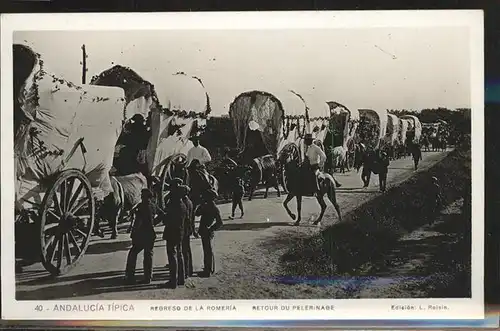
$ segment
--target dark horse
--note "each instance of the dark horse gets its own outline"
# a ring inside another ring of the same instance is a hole
[[[254,193],[258,185],[262,182],[265,186],[265,191],[264,198],[267,198],[269,189],[270,187],[274,187],[277,192],[277,196],[280,197],[281,195],[279,184],[279,176],[278,171],[277,160],[274,156],[270,155],[265,155],[253,159],[245,168],[246,170],[250,188],[249,189],[249,201],[251,201]]]
[[[324,199],[324,195],[326,194],[336,210],[340,222],[342,219],[339,205],[336,199],[336,195],[335,182],[332,176],[326,173],[319,172],[319,192],[312,188],[313,185],[310,185],[312,176],[309,172],[309,168],[307,164],[300,164],[295,160],[289,160],[284,166],[285,177],[288,194],[283,203],[283,205],[290,217],[294,220],[296,220],[295,225],[299,225],[301,221],[302,196],[315,196],[321,208],[320,214],[314,223],[314,225],[318,225],[321,221],[324,215],[327,205]],[[297,203],[297,216],[290,211],[288,204],[295,196]]]

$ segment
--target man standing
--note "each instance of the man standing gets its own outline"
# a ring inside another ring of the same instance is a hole
[[[192,141],[194,146],[188,151],[187,156],[187,160],[186,165],[189,169],[193,160],[197,160],[199,165],[202,167],[204,167],[206,163],[211,161],[212,159],[210,154],[206,148],[200,145],[200,141],[199,143],[200,137],[197,135],[195,135],[190,138],[191,142]]]
[[[318,178],[318,173],[320,168],[320,164],[322,164],[327,160],[326,155],[321,148],[313,143],[313,139],[312,134],[306,134],[304,138],[304,143],[306,147],[305,155],[309,163],[311,174],[312,175],[311,179],[315,185],[315,192],[318,192],[320,190]]]
[[[414,167],[416,171],[418,167],[418,165],[420,160],[422,160],[422,155],[421,150],[419,144],[415,143],[412,143],[411,148],[411,152],[414,163]]]
[[[152,200],[153,194],[149,189],[143,189],[141,192],[141,201],[136,210],[136,220],[133,227],[131,235],[132,241],[132,246],[128,255],[126,267],[126,275],[125,279],[126,283],[131,284],[135,283],[135,272],[137,259],[137,255],[144,250],[143,269],[144,267],[144,284],[149,284],[152,279],[152,264],[154,243],[156,238],[156,235],[154,227],[154,220],[156,212],[155,206]]]
[[[208,277],[215,272],[215,260],[213,250],[213,246],[214,232],[218,230],[223,225],[221,216],[218,208],[215,203],[215,195],[209,191],[205,191],[202,197],[202,204],[199,209],[201,216],[198,232],[201,237],[204,257],[204,265],[203,272],[199,275],[203,277]]]
[[[389,163],[390,165],[389,157],[385,151],[379,151],[379,158],[378,162],[379,172],[379,187],[381,192],[385,192],[386,190],[387,179],[388,169]]]
[[[185,225],[190,223],[190,214],[184,199],[190,190],[187,186],[182,185],[182,180],[178,178],[174,178],[171,183],[170,188],[169,200],[166,208],[167,212],[164,216],[163,221],[165,226],[163,235],[163,239],[166,240],[166,247],[170,273],[170,281],[165,284],[168,288],[175,288],[179,285],[184,285],[185,281],[185,267],[182,246],[186,230]]]

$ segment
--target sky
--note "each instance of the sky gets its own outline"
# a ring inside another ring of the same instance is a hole
[[[470,49],[468,28],[455,27],[409,28],[266,30],[193,30],[119,31],[62,31],[14,32],[14,42],[31,45],[41,55],[48,70],[75,83],[81,83],[82,44],[86,44],[88,73],[87,80],[116,64],[128,66],[153,84],[162,103],[173,93],[180,93],[189,98],[205,98],[192,90],[175,88],[172,74],[181,71],[201,78],[211,99],[213,115],[227,114],[229,105],[237,95],[249,90],[263,90],[278,95],[284,103],[297,105],[301,102],[287,90],[292,89],[306,98],[313,115],[324,110],[324,101],[337,101],[350,108],[393,109],[416,109],[442,107],[455,108],[470,107]]]

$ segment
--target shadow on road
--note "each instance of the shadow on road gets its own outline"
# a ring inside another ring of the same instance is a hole
[[[130,240],[125,241],[121,241],[107,240],[105,239],[102,241],[91,243],[88,248],[85,254],[87,255],[100,254],[104,254],[109,253],[126,250],[130,249],[131,244]]]
[[[293,226],[293,224],[285,222],[265,222],[261,223],[226,223],[222,226],[221,230],[231,231],[246,230],[260,230],[265,229],[276,226]]]
[[[157,288],[159,284],[139,285],[123,285],[124,270],[107,272],[65,277],[61,278],[56,281],[48,282],[42,284],[52,284],[56,282],[67,281],[78,281],[73,283],[56,285],[33,290],[19,291],[16,292],[16,300],[44,300],[67,299],[85,296],[105,294],[106,293],[144,290]],[[170,273],[163,267],[154,269],[153,281],[167,281]],[[139,281],[142,276],[142,269],[137,269],[136,275]],[[40,284],[41,279],[36,279],[37,284]],[[26,281],[23,285],[28,285]]]

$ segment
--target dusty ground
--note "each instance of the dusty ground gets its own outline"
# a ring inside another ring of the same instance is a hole
[[[321,230],[311,224],[320,209],[314,199],[306,198],[303,204],[303,225],[295,228],[281,205],[284,197],[278,198],[272,194],[266,201],[259,197],[251,202],[245,202],[245,215],[244,219],[226,220],[223,229],[216,234],[215,245],[217,272],[213,277],[206,279],[195,277],[189,280],[185,287],[172,290],[157,288],[168,278],[164,242],[160,240],[156,243],[154,261],[155,269],[154,282],[150,285],[126,286],[122,284],[123,272],[130,243],[130,239],[123,229],[117,240],[95,238],[80,264],[68,274],[52,280],[40,264],[28,265],[16,278],[17,300],[36,299],[208,299],[315,298],[390,297],[428,296],[433,292],[420,290],[449,279],[438,273],[429,277],[425,266],[434,263],[428,258],[435,255],[432,250],[442,250],[447,241],[458,241],[455,235],[461,200],[449,205],[432,225],[419,228],[411,232],[398,243],[387,257],[393,264],[373,262],[362,266],[355,277],[341,277],[347,274],[339,274],[328,277],[304,278],[293,274],[283,275],[282,258],[297,239],[315,235]],[[365,202],[379,196],[377,175],[373,177],[371,187],[362,190],[359,174],[353,173],[336,175],[343,185],[338,192],[338,199],[344,216]],[[392,161],[389,172],[389,186],[395,186],[415,174],[412,168],[411,159]],[[424,159],[418,172],[424,171],[444,158],[446,153],[424,153]],[[202,268],[202,253],[200,239],[192,239],[192,246],[196,271]],[[329,205],[322,226],[326,227],[337,221],[333,208]],[[225,217],[229,215],[230,206],[226,204],[219,206]],[[444,244],[421,246],[423,242],[431,241]],[[138,260],[138,276],[142,270],[142,256]],[[293,211],[296,205],[293,201],[290,205]]]

